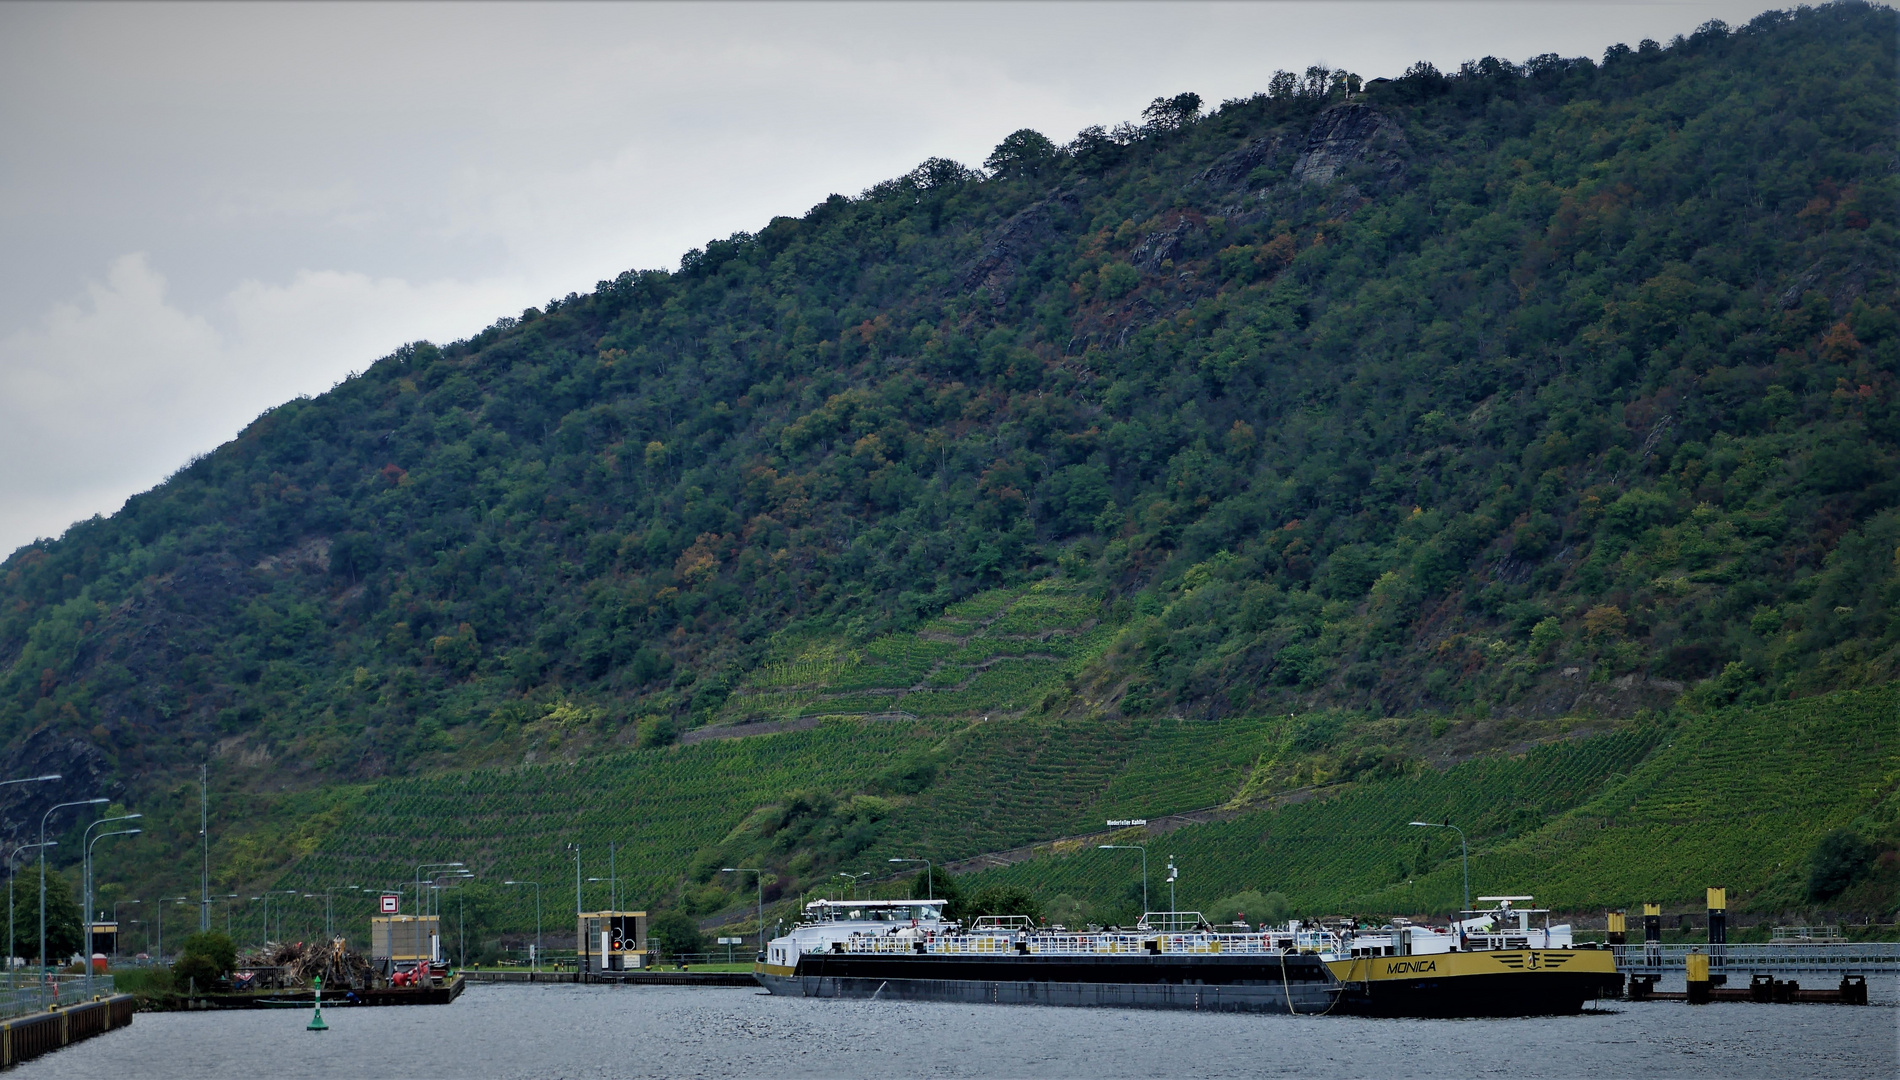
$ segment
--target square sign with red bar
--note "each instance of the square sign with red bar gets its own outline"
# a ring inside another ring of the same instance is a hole
[[[400,898],[398,894],[382,894],[380,898],[380,913],[395,915],[399,910],[399,902]]]

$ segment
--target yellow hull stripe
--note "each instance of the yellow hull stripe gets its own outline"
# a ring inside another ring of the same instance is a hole
[[[755,973],[779,976],[790,976],[794,974],[794,967],[762,963],[756,963],[755,968]]]
[[[1334,977],[1342,982],[1371,982],[1429,977],[1457,977],[1483,975],[1520,974],[1531,976],[1556,972],[1615,974],[1614,954],[1606,950],[1497,950],[1404,956],[1365,957],[1326,962]]]

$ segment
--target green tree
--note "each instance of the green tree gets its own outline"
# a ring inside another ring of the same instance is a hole
[[[648,926],[648,939],[654,949],[662,955],[676,957],[686,954],[702,952],[704,948],[704,939],[695,920],[684,912],[676,909],[663,912],[653,917]]]
[[[915,875],[910,892],[911,899],[926,899],[933,898],[948,901],[944,910],[946,919],[962,919],[965,914],[963,893],[957,880],[940,867],[933,866]]]
[[[1877,851],[1874,845],[1850,829],[1837,829],[1827,834],[1817,843],[1810,856],[1810,872],[1807,889],[1810,899],[1819,902],[1832,899],[1863,879],[1872,867]]]
[[[46,874],[46,943],[49,962],[57,964],[80,952],[83,947],[82,916],[71,886],[62,873],[49,869]],[[39,932],[39,871],[35,869],[21,869],[14,885],[14,925],[18,954],[38,964]]]
[[[1033,920],[1042,915],[1042,909],[1031,892],[1019,886],[1000,885],[984,888],[973,895],[966,905],[966,910],[972,917],[993,916],[1025,916]]]
[[[1262,893],[1256,889],[1250,889],[1222,898],[1214,903],[1206,914],[1214,923],[1231,923],[1242,919],[1255,926],[1270,926],[1284,922],[1289,912],[1288,898],[1280,892]]]
[[[1143,112],[1143,118],[1150,127],[1169,130],[1181,127],[1198,117],[1203,103],[1198,93],[1186,92],[1166,98],[1156,97]]]
[[[201,991],[207,990],[228,977],[236,962],[236,948],[230,937],[220,931],[199,931],[188,935],[181,944],[179,954],[171,968],[175,982],[194,987]]]
[[[984,167],[995,177],[1033,177],[1038,175],[1059,157],[1059,150],[1052,141],[1034,130],[1025,128],[1014,132],[997,145],[984,163]]]

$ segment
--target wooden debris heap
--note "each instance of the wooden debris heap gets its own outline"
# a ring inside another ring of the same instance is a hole
[[[344,938],[338,937],[329,942],[268,942],[260,949],[247,950],[239,959],[237,967],[272,973],[271,982],[281,986],[310,986],[314,978],[320,975],[326,988],[370,989],[378,984],[378,974],[364,956],[348,949]]]

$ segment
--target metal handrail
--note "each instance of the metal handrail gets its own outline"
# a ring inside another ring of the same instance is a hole
[[[1026,945],[1031,954],[1064,955],[1132,954],[1147,951],[1151,943],[1162,953],[1196,954],[1272,955],[1291,949],[1309,951],[1336,946],[1338,939],[1308,931],[1298,933],[1272,932],[1245,934],[1207,933],[1142,933],[1108,932],[1083,933],[1038,931],[1015,936],[991,933],[908,936],[889,934],[855,934],[840,942],[846,954],[914,954],[920,945],[927,955],[1001,954],[1015,952],[1019,943]]]
[[[1638,972],[1684,968],[1686,956],[1693,951],[1715,956],[1714,948],[1720,948],[1721,968],[1763,970],[1836,970],[1849,971],[1860,968],[1885,968],[1900,964],[1900,942],[1876,942],[1856,943],[1783,941],[1771,943],[1728,944],[1712,948],[1709,944],[1677,943],[1646,947],[1640,943],[1612,946],[1619,969]]]
[[[80,974],[48,974],[46,982],[23,983],[12,989],[0,988],[0,1020],[42,1011],[56,1000],[62,1006],[77,1004],[87,999],[85,992],[85,976]],[[115,993],[112,975],[94,976],[92,994],[109,994]]]

